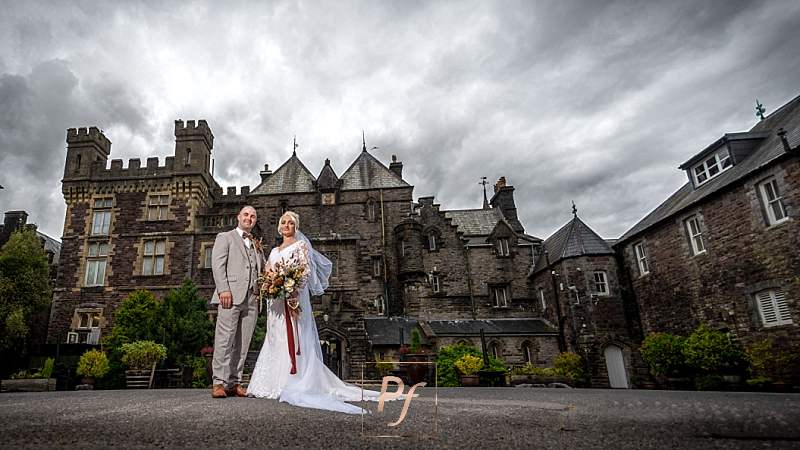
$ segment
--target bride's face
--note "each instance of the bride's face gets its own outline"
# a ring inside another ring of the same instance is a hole
[[[295,224],[293,220],[289,216],[285,216],[280,219],[280,232],[283,237],[290,237],[294,236],[295,232]]]

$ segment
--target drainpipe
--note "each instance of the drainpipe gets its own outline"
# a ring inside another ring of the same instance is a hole
[[[476,312],[475,301],[472,282],[471,269],[469,259],[469,248],[467,243],[465,243],[464,247],[465,263],[467,279],[467,285],[469,293],[471,307],[471,311],[472,319],[475,320],[476,318]]]

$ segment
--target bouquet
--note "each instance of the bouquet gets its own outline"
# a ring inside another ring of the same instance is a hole
[[[304,284],[307,278],[307,265],[301,263],[297,253],[292,253],[289,258],[279,261],[270,269],[265,270],[258,280],[259,286],[259,297],[262,302],[264,297],[272,299],[277,299],[284,300],[291,309],[300,311],[299,299],[291,295]]]

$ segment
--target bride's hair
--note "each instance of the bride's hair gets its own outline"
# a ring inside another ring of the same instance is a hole
[[[277,227],[279,235],[280,233],[280,223],[283,218],[287,216],[289,216],[294,224],[295,224],[295,232],[299,231],[300,227],[300,222],[299,215],[296,213],[292,211],[286,211],[280,218]]]

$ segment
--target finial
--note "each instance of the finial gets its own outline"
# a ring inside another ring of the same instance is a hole
[[[764,106],[756,98],[756,111],[755,115],[761,120],[765,119],[764,118],[764,113],[766,110]]]
[[[294,135],[293,146],[293,156],[296,156],[296,150],[299,146],[296,142],[296,135]]]
[[[572,201],[572,212],[575,218],[576,216],[577,218],[577,208],[574,201]]]
[[[365,134],[363,129],[362,132],[362,151],[365,152],[367,151],[365,141]]]
[[[489,204],[487,198],[486,189],[487,181],[487,177],[483,176],[485,177],[481,177],[481,182],[477,183],[482,185],[483,187],[483,209],[489,209]]]

